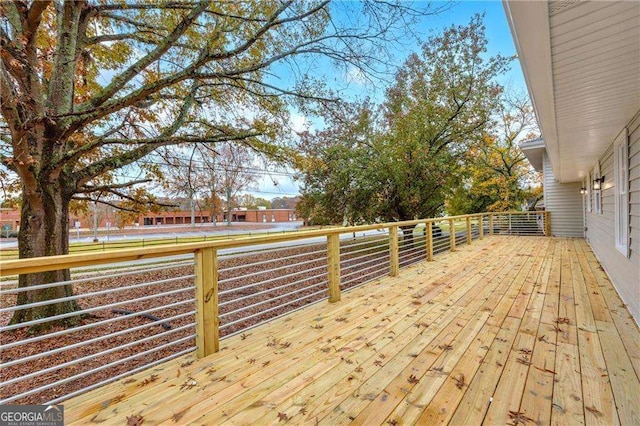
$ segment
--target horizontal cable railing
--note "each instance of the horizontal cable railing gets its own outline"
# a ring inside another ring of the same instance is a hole
[[[104,252],[4,261],[0,270],[0,403],[54,403],[193,351],[202,357],[218,350],[220,338],[237,334],[321,300],[339,301],[342,292],[389,275],[398,275],[400,269],[432,259],[440,253],[450,251],[488,235],[548,235],[548,214],[531,212],[489,213],[340,228],[331,228],[273,235]],[[70,269],[70,279],[27,287],[19,287],[18,275],[61,269]],[[52,316],[38,315],[39,310],[62,304],[76,304],[78,309]],[[52,289],[66,296],[55,299],[25,297],[37,292],[45,292]],[[10,319],[21,312],[31,312],[24,321],[15,323]],[[74,326],[62,326],[62,320]],[[73,290],[61,293],[61,288]]]
[[[34,403],[49,402],[52,396],[68,394],[98,382],[102,382],[143,365],[168,360],[176,353],[195,346],[195,294],[193,261],[187,264],[180,261],[175,264],[140,266],[131,271],[123,264],[104,265],[87,272],[86,266],[71,269],[71,280],[25,288],[20,288],[16,279],[4,280],[1,289],[0,317],[4,326],[0,326],[2,368],[0,372],[1,403]],[[34,317],[22,323],[7,324],[12,317],[22,311],[44,309],[61,302],[72,302],[78,305],[79,310],[50,317]],[[73,295],[55,299],[16,304],[17,298],[26,291],[40,291],[68,285],[73,288]],[[41,327],[60,320],[72,320],[76,326],[67,327],[55,323],[46,333],[31,334],[30,328]]]

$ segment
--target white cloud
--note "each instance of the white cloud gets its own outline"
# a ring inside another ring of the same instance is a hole
[[[311,122],[307,118],[307,117],[301,114],[297,113],[292,113],[290,116],[290,124],[291,128],[295,133],[299,133],[311,130]]]
[[[358,85],[366,85],[369,81],[366,75],[359,69],[355,67],[350,67],[346,74],[346,80],[350,83],[354,83]]]

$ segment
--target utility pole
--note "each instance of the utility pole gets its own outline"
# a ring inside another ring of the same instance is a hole
[[[212,158],[211,182],[211,195],[212,199],[211,206],[211,210],[213,226],[217,226],[217,222],[216,199],[216,184],[215,165],[216,155],[214,154]]]
[[[94,201],[93,206],[93,227],[94,229],[93,242],[99,242],[97,234],[98,230],[98,226],[97,205],[97,201]]]

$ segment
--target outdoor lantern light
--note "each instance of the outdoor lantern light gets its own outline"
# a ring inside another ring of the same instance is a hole
[[[596,190],[600,190],[603,182],[604,182],[605,178],[605,176],[602,176],[602,177],[594,179],[593,182],[593,189]]]
[[[587,193],[587,189],[585,187],[581,187],[580,192],[581,195],[586,195]]]

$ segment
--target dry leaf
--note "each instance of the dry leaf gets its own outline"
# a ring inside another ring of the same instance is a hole
[[[456,387],[459,389],[464,389],[462,388],[466,385],[465,381],[465,377],[464,374],[460,374],[459,378],[455,379],[456,381]]]
[[[141,387],[148,385],[158,380],[158,375],[154,374],[153,374],[148,378],[143,380],[138,386]]]
[[[128,416],[126,417],[127,421],[127,426],[139,426],[143,424],[144,420],[142,416],[138,415],[131,415],[133,416]]]
[[[186,409],[177,413],[173,414],[172,419],[175,423],[178,423],[180,420],[186,413],[189,409],[190,408],[186,408]]]
[[[589,407],[585,406],[585,409],[596,416],[597,417],[602,417],[603,415],[601,412],[594,407]]]
[[[193,388],[197,385],[197,382],[192,378],[190,377],[181,385],[180,390],[189,390]]]
[[[513,421],[513,425],[517,425],[521,423],[524,424],[528,422],[535,422],[534,420],[526,416],[523,412],[509,411],[509,416],[512,421]]]
[[[289,416],[285,413],[280,413],[279,411],[278,416],[279,422],[282,421],[286,421],[290,420]]]

